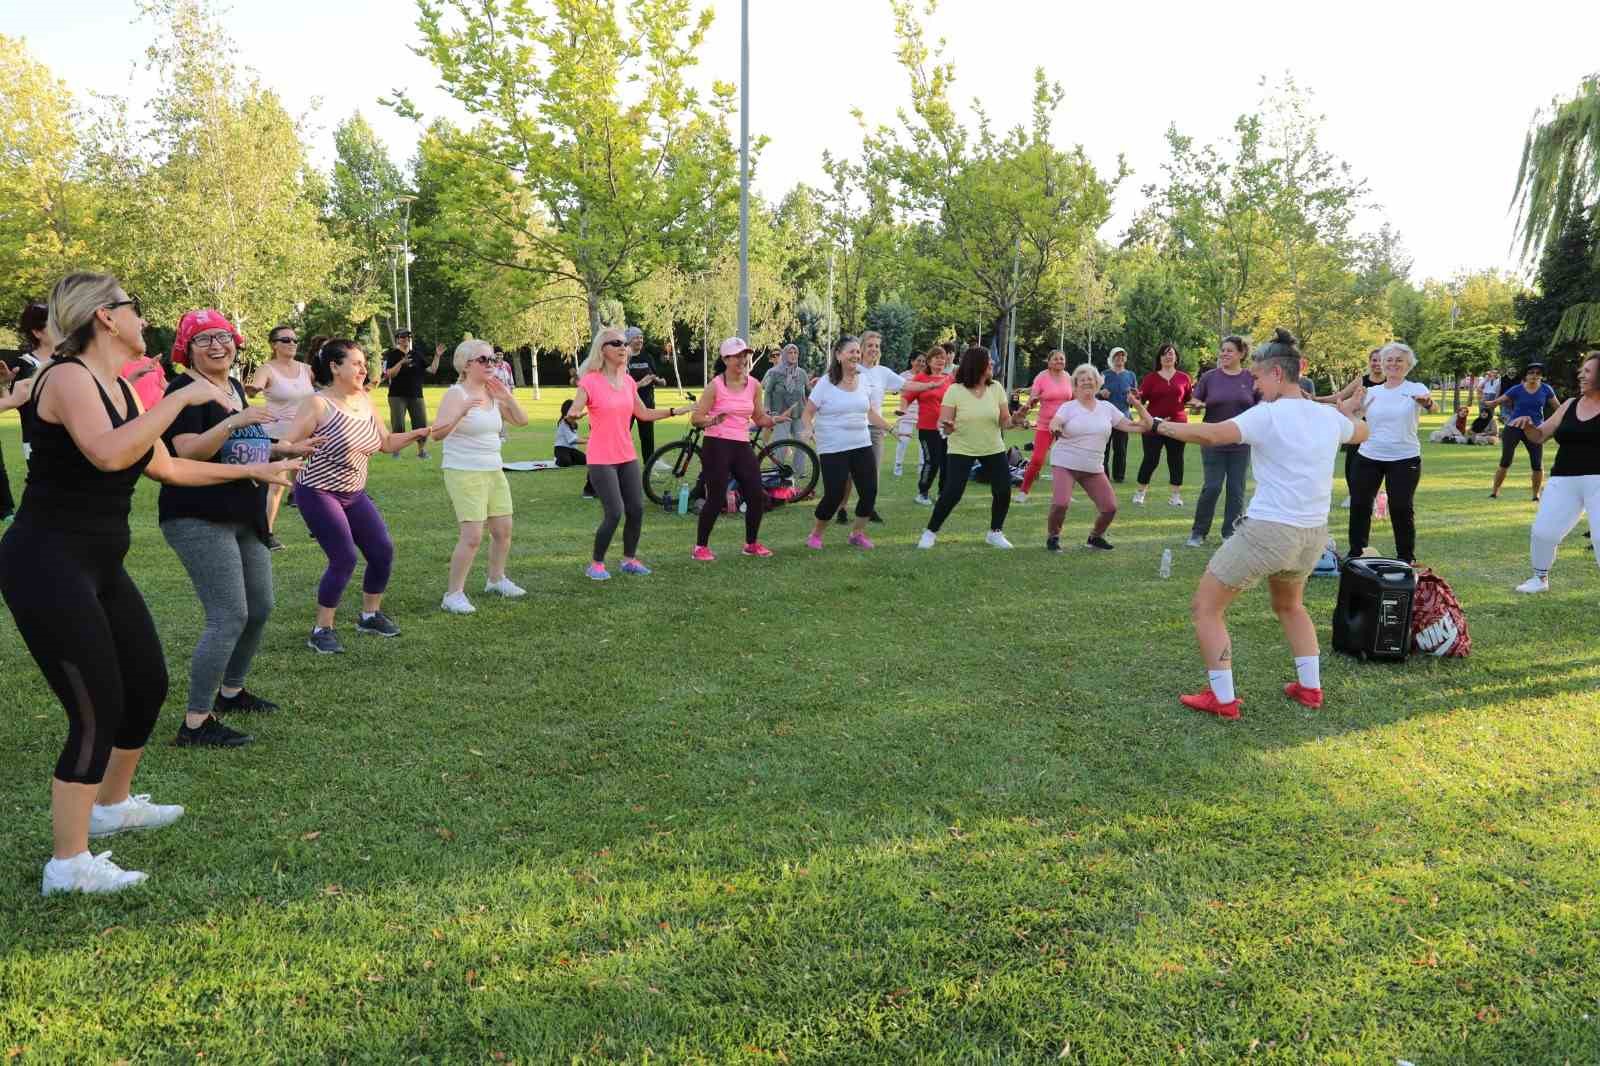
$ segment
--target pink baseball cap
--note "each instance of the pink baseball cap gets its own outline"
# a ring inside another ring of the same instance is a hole
[[[730,337],[722,342],[719,349],[720,356],[725,358],[754,352],[744,339],[737,337]]]

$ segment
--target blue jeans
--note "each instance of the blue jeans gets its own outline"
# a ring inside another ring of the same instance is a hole
[[[1223,522],[1221,532],[1223,538],[1229,538],[1242,514],[1245,502],[1245,485],[1251,452],[1247,445],[1236,449],[1203,448],[1201,453],[1204,481],[1196,507],[1192,531],[1193,536],[1203,538],[1209,534],[1218,498],[1226,487]]]

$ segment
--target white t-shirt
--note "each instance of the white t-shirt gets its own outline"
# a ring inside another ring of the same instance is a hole
[[[1367,388],[1364,405],[1370,436],[1358,449],[1360,455],[1375,461],[1395,461],[1416,458],[1421,452],[1418,431],[1421,409],[1413,398],[1429,396],[1427,387],[1417,382],[1405,381],[1392,389],[1386,385]]]
[[[1338,448],[1355,434],[1355,425],[1335,407],[1300,398],[1283,398],[1258,404],[1230,420],[1241,430],[1243,443],[1250,445],[1256,490],[1245,511],[1248,518],[1311,529],[1326,525],[1331,504],[1331,485]]]
[[[852,391],[836,386],[824,375],[813,388],[808,399],[818,409],[814,421],[817,453],[823,454],[847,451],[870,446],[867,413],[872,400],[870,389],[859,376]]]
[[[472,471],[499,471],[502,467],[501,451],[503,420],[497,404],[492,402],[488,407],[474,406],[455,428],[444,440],[441,468]],[[463,400],[471,402],[461,385],[454,385],[444,394],[458,393]]]
[[[867,384],[871,397],[870,402],[874,410],[880,411],[885,394],[901,392],[904,378],[896,372],[881,364],[871,367],[862,366],[859,371],[859,379]]]

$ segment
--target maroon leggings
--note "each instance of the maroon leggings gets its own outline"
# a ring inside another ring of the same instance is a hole
[[[1057,466],[1052,466],[1052,504],[1048,517],[1047,533],[1052,537],[1059,536],[1072,496],[1074,484],[1080,484],[1097,508],[1098,515],[1090,536],[1102,536],[1116,515],[1117,507],[1114,490],[1103,471],[1090,473],[1073,471]]]
[[[765,503],[765,494],[755,453],[749,443],[708,436],[702,440],[701,460],[705,477],[706,495],[698,520],[697,545],[707,546],[714,525],[725,504],[726,492],[730,479],[737,481],[744,499],[746,544],[757,541]]]

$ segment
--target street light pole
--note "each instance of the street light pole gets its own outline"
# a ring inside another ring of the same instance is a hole
[[[388,249],[391,266],[391,276],[393,311],[393,316],[391,320],[391,339],[395,330],[399,328],[400,319],[399,304],[398,259],[401,250],[399,245],[389,245]]]
[[[398,202],[404,205],[402,242],[405,285],[405,327],[409,332],[412,328],[411,313],[411,292],[409,274],[411,255],[409,248],[409,215],[412,203],[418,198],[411,194],[404,194],[396,198]]]
[[[740,207],[738,335],[748,341],[749,329],[749,281],[748,264],[749,216],[749,0],[741,0],[741,90],[740,101],[741,123],[741,168]]]

